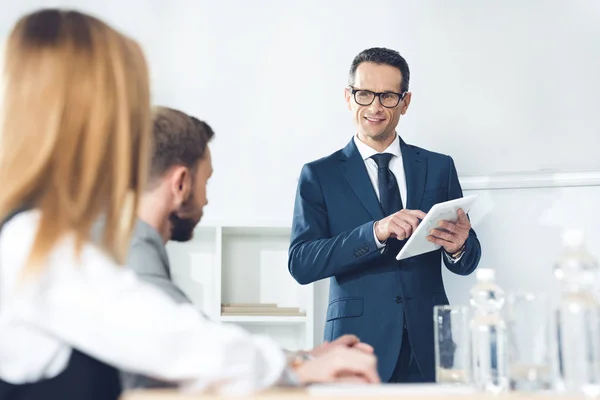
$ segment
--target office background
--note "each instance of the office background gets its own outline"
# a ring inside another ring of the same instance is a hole
[[[130,34],[142,44],[151,67],[154,102],[181,109],[209,122],[217,133],[212,147],[215,172],[209,186],[209,202],[203,223],[208,239],[220,244],[222,229],[212,232],[209,227],[222,225],[278,228],[279,242],[275,247],[282,251],[286,228],[290,223],[297,180],[302,164],[343,148],[354,132],[343,97],[350,62],[357,53],[366,47],[383,46],[400,50],[411,67],[410,89],[413,93],[411,107],[399,124],[399,133],[410,143],[453,156],[466,194],[477,193],[481,199],[470,215],[482,242],[483,254],[480,266],[494,268],[504,290],[539,290],[554,293],[553,263],[560,251],[560,232],[566,227],[585,228],[590,250],[600,259],[600,154],[600,3],[596,0],[510,0],[496,1],[458,0],[368,1],[342,0],[323,1],[227,0],[81,0],[77,1],[1,0],[0,37],[5,37],[19,15],[41,6],[67,6],[95,14]],[[327,297],[327,281],[314,284],[312,325],[315,343],[321,340]],[[463,278],[444,275],[451,303],[466,303],[474,277]],[[237,259],[221,245],[220,261]],[[242,285],[223,286],[224,293]],[[196,259],[196,268],[201,268],[202,257]]]

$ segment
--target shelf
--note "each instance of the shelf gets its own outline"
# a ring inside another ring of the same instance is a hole
[[[291,227],[285,227],[271,226],[263,227],[241,226],[223,226],[222,229],[223,235],[242,236],[265,237],[280,237],[289,238],[291,231]]]
[[[279,324],[302,323],[307,323],[307,316],[220,316],[219,319],[222,322],[245,323],[258,323]]]
[[[279,221],[248,223],[204,221],[194,230],[194,239],[183,243],[169,242],[167,249],[171,263],[172,280],[184,291],[197,308],[213,321],[241,325],[250,333],[269,336],[286,349],[306,349],[314,347],[314,285],[299,285],[288,272],[288,253],[291,231],[290,225]],[[259,308],[267,306],[281,308],[282,314],[271,310],[263,311]],[[259,310],[242,309],[239,313],[237,308],[251,306]]]
[[[223,228],[248,228],[254,230],[259,230],[273,228],[281,228],[291,230],[290,221],[265,221],[261,220],[257,221],[241,221],[209,220],[210,219],[205,220],[203,219],[201,223],[196,228],[214,228],[218,227]]]
[[[240,234],[241,230],[233,229],[228,232],[223,227],[222,256],[222,303],[275,303],[282,307],[296,307],[305,312],[307,305],[307,299],[309,288],[299,285],[289,273],[287,264],[288,260],[289,233],[285,235],[273,235],[262,230],[257,230],[252,233]]]
[[[216,230],[203,228],[195,230],[193,239],[187,242],[177,242],[171,241],[167,243],[166,248],[170,262],[171,278],[174,282],[200,310],[211,316],[215,315],[211,310],[215,309],[218,302],[218,280],[217,276],[220,272],[214,268],[218,258],[217,239]]]

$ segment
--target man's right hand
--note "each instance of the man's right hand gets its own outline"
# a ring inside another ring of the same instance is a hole
[[[425,213],[419,210],[411,210],[403,209],[375,223],[375,233],[379,241],[383,243],[390,237],[395,238],[399,240],[403,240],[409,237],[417,227],[420,222],[426,215]]]
[[[375,355],[354,348],[338,346],[331,349],[319,356],[304,362],[295,368],[296,375],[303,384],[316,383],[349,382],[366,383],[375,384],[380,383],[380,378],[377,371],[377,361]]]

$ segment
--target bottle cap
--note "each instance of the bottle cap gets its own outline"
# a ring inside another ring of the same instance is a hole
[[[563,232],[562,237],[562,242],[563,246],[573,248],[578,248],[582,246],[584,242],[585,236],[583,231],[579,229],[568,229]]]
[[[479,281],[493,281],[495,278],[495,272],[493,269],[487,268],[478,268],[476,271],[476,279]]]

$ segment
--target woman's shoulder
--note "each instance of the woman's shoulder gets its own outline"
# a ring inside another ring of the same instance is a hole
[[[0,224],[0,266],[2,264],[3,274],[11,274],[14,269],[19,269],[28,255],[33,243],[39,222],[40,214],[38,210],[29,210],[14,214]]]
[[[91,241],[85,244],[77,251],[74,237],[68,233],[57,240],[48,258],[48,271],[63,272],[70,270],[77,270],[81,272],[97,274],[109,274],[122,267],[99,247]],[[33,243],[41,215],[39,210],[34,209],[21,212],[11,218],[2,227],[0,231],[0,259],[6,260],[8,264],[21,267],[29,254]]]

